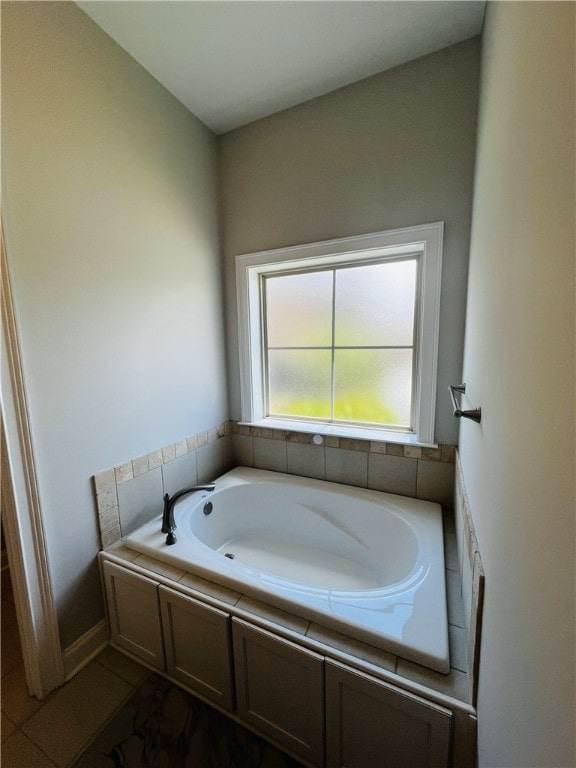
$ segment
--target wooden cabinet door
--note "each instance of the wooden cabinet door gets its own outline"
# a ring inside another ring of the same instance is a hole
[[[106,560],[103,564],[103,569],[112,643],[126,650],[160,670],[164,670],[164,658],[157,589],[159,583],[135,573]]]
[[[230,617],[227,613],[161,586],[159,591],[166,656],[167,672],[195,693],[229,711],[234,710]]]
[[[238,619],[233,619],[233,639],[238,713],[246,723],[296,756],[315,766],[322,766],[324,761],[323,672],[323,657]]]
[[[326,743],[328,768],[447,768],[449,763],[451,716],[450,711],[381,681],[332,661],[326,661]]]

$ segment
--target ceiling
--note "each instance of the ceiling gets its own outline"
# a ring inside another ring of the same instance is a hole
[[[205,124],[219,134],[390,68],[477,35],[481,32],[485,6],[484,0],[400,0],[278,0],[78,0],[76,4]]]

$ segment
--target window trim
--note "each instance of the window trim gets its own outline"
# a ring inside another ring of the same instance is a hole
[[[236,271],[242,423],[289,430],[427,445],[434,445],[434,422],[435,414],[443,235],[443,221],[429,224],[241,255],[236,257]],[[266,416],[264,409],[265,401],[261,331],[261,312],[260,275],[302,268],[311,268],[354,261],[380,260],[387,256],[409,255],[419,253],[421,271],[417,305],[418,343],[416,366],[414,407],[415,411],[414,431],[403,431],[294,420],[282,420]]]

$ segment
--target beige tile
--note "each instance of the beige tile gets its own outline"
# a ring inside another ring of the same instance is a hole
[[[140,553],[126,546],[121,541],[116,543],[109,547],[108,551],[115,556],[127,561],[130,562],[134,561],[139,555]]]
[[[372,646],[316,624],[312,622],[306,634],[307,638],[308,637],[340,651],[349,654],[374,665],[393,672],[395,671],[396,663],[396,657],[392,654],[386,652]]]
[[[311,443],[313,434],[309,433],[293,432],[289,432],[287,438],[287,442],[302,443],[307,444]]]
[[[117,490],[115,485],[114,488],[109,489],[97,494],[96,498],[98,511],[100,515],[101,515],[108,510],[116,507],[118,503],[117,498]]]
[[[403,448],[404,456],[409,458],[413,458],[420,459],[422,455],[422,451],[421,447],[416,446],[404,445]]]
[[[175,450],[175,456],[178,457],[185,455],[188,451],[187,439],[182,440],[178,441],[174,444]]]
[[[263,437],[252,437],[253,445],[253,466],[262,469],[280,472],[287,472],[287,454],[286,443],[282,441],[275,441],[269,440]]]
[[[2,765],[6,768],[55,768],[55,763],[50,760],[25,734],[20,731],[15,731],[2,746]]]
[[[133,469],[133,476],[136,477],[147,472],[149,469],[149,462],[148,455],[144,455],[135,459],[132,461]]]
[[[1,715],[1,739],[3,744],[12,734],[16,729],[16,725],[2,712]]]
[[[387,443],[382,441],[370,441],[370,452],[375,453],[386,454],[387,448]]]
[[[59,768],[63,768],[86,747],[89,742],[109,718],[133,691],[133,686],[96,662],[91,662],[75,677],[50,698],[46,704],[23,724],[22,730]]]
[[[163,461],[162,460],[162,449],[157,450],[153,451],[148,454],[148,469],[151,470],[162,466]]]
[[[122,484],[118,488],[118,497],[120,525],[124,537],[145,523],[162,514],[163,508],[163,496],[162,471],[159,467]]]
[[[455,458],[456,446],[447,444],[443,444],[441,447],[441,461],[447,463],[455,463]]]
[[[186,573],[179,581],[181,585],[186,586],[208,596],[212,597],[230,605],[235,605],[242,596],[241,593],[239,593],[190,573]]]
[[[441,504],[444,508],[449,509],[453,508],[454,485],[454,465],[447,463],[443,463],[439,461],[418,460],[418,470],[416,494],[417,498],[432,501]]]
[[[191,452],[197,449],[198,445],[197,437],[198,436],[194,435],[187,438],[187,452]]]
[[[453,520],[444,518],[443,522],[444,534],[444,543],[445,567],[450,570],[459,571],[459,558],[457,546],[455,525]]]
[[[231,436],[232,453],[234,462],[240,466],[252,467],[254,463],[253,437],[251,437],[235,434]]]
[[[465,627],[465,617],[462,596],[462,583],[460,578],[460,574],[456,571],[450,570],[445,570],[446,582],[447,602],[448,616],[448,620],[450,624],[461,627]]]
[[[421,456],[423,460],[432,461],[440,461],[441,457],[441,447],[433,448],[427,448],[425,447],[421,449]]]
[[[107,646],[96,658],[97,662],[129,683],[134,686],[139,685],[150,673],[150,671],[137,662],[121,653],[111,646]]]
[[[244,610],[261,618],[302,635],[306,634],[310,623],[306,620],[287,612],[265,604],[251,598],[244,596],[238,602],[236,607]]]
[[[335,448],[339,448],[340,446],[340,438],[335,436],[328,435],[326,436],[325,437],[325,445],[326,447]]]
[[[224,437],[199,448],[197,452],[197,462],[198,482],[203,483],[210,482],[219,477],[231,469],[233,465],[232,458],[231,437]]]
[[[470,683],[468,675],[458,670],[452,670],[449,674],[445,675],[434,671],[414,663],[399,658],[396,671],[398,675],[409,678],[411,680],[434,690],[464,702],[469,703],[471,699]]]
[[[450,663],[452,668],[466,673],[468,670],[468,655],[467,634],[465,629],[457,626],[449,625]]]
[[[340,438],[339,447],[344,449],[358,451],[368,452],[370,449],[370,441],[366,440],[362,440],[349,438]]]
[[[387,443],[386,453],[387,455],[404,457],[404,446],[400,444],[392,443]]]
[[[325,451],[326,471],[326,480],[335,482],[344,483],[355,486],[366,487],[368,478],[368,453],[364,451],[347,450],[342,448],[335,449],[326,447]]]
[[[134,564],[170,579],[177,581],[184,576],[185,571],[163,562],[141,554],[134,560]]]
[[[201,447],[208,444],[209,440],[208,431],[203,431],[197,434],[198,447]]]
[[[287,442],[286,445],[287,467],[287,472],[291,474],[319,479],[325,479],[325,451],[324,446],[316,446],[312,444],[298,443]]]
[[[101,547],[105,549],[114,543],[121,539],[121,531],[119,525],[118,525],[106,531],[102,531],[100,537],[101,543]]]
[[[164,464],[165,464],[175,459],[175,448],[174,444],[170,444],[163,447],[162,450],[162,460]]]
[[[120,485],[124,483],[133,478],[133,471],[132,462],[128,461],[123,464],[116,467],[114,469],[116,477],[116,485]]]
[[[416,488],[416,480],[417,460],[406,458],[402,456],[393,456],[376,453],[369,453],[368,488],[414,497]]]
[[[117,505],[103,510],[99,509],[98,518],[100,531],[102,532],[114,529],[120,525],[119,509]]]
[[[109,490],[115,490],[116,484],[116,478],[114,468],[106,471],[99,473],[94,476],[94,484],[95,492],[99,494]]]
[[[177,457],[172,461],[163,465],[162,470],[163,492],[171,495],[183,489],[191,487],[197,484],[198,477],[196,452],[190,452]]]
[[[2,710],[10,720],[18,726],[20,725],[41,708],[43,703],[30,695],[26,683],[23,664],[20,664],[15,668],[2,679]]]

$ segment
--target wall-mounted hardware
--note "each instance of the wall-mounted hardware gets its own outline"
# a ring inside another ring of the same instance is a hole
[[[458,418],[464,417],[472,420],[479,424],[481,420],[481,408],[477,408],[468,410],[462,410],[456,400],[456,392],[461,395],[465,394],[466,388],[466,384],[462,384],[458,385],[449,385],[449,389],[453,407],[453,415]]]

